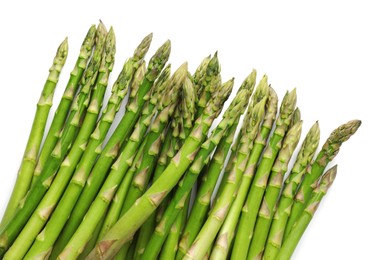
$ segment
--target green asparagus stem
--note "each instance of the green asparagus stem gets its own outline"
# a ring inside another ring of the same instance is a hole
[[[179,152],[177,153],[161,176],[144,194],[118,221],[98,244],[86,259],[109,259],[115,255],[121,247],[124,244],[132,238],[134,234],[161,202],[177,183],[195,158],[196,154],[202,143],[213,121],[219,114],[225,101],[230,94],[230,90],[220,89],[215,92],[208,105],[204,111],[201,117],[198,118],[190,135],[186,140]]]
[[[361,120],[354,120],[342,125],[333,131],[323,146],[322,149],[317,156],[315,161],[308,168],[304,178],[295,197],[294,203],[292,207],[290,216],[286,226],[284,237],[288,236],[292,228],[304,210],[310,197],[313,190],[313,185],[316,180],[321,176],[329,162],[333,160],[333,159],[338,153],[341,145],[351,137],[357,130],[361,124]]]
[[[155,259],[157,256],[175,220],[185,206],[185,203],[196,180],[203,168],[208,162],[211,154],[222,138],[228,130],[239,118],[244,111],[253,88],[253,83],[249,82],[254,78],[252,74],[249,80],[245,81],[237,95],[225,113],[222,120],[213,132],[211,136],[202,146],[188,172],[180,183],[178,188],[174,194],[172,200],[165,211],[161,220],[158,224],[145,250],[144,259]],[[224,86],[226,88],[226,84],[233,85],[233,80],[227,82]]]
[[[259,210],[263,195],[266,188],[269,174],[280,149],[282,145],[282,141],[291,122],[296,101],[296,93],[295,89],[291,92],[287,92],[282,102],[279,116],[276,122],[276,127],[274,132],[272,135],[261,160],[260,164],[257,169],[243,208],[241,214],[237,229],[237,233],[232,253],[232,257],[236,259],[246,259],[254,228],[257,214]]]
[[[134,84],[130,94],[129,103],[126,109],[126,112],[102,152],[100,145],[93,151],[97,153],[93,157],[97,156],[101,152],[100,157],[94,165],[94,160],[88,161],[80,162],[76,171],[80,173],[73,183],[78,192],[72,199],[77,199],[83,186],[83,191],[76,205],[72,206],[73,210],[66,225],[56,243],[54,247],[52,255],[58,255],[63,249],[79,225],[82,219],[100,188],[104,180],[108,170],[117,156],[120,148],[125,141],[127,136],[133,131],[133,128],[143,110],[143,106],[148,97],[147,93],[149,93],[151,87],[168,59],[170,51],[170,41],[168,41],[159,48],[154,56],[150,60],[146,74],[141,83]],[[150,111],[153,110],[153,107],[149,107]],[[92,167],[95,169],[91,172]],[[87,184],[84,188],[85,182]]]
[[[320,131],[318,123],[317,121],[311,128],[306,136],[290,174],[285,181],[283,190],[276,211],[274,215],[265,250],[264,259],[270,260],[275,258],[281,246],[285,227],[290,213],[290,211],[297,188],[301,181],[305,168],[309,165],[313,158],[318,146],[320,138]]]
[[[302,121],[300,121],[292,126],[287,133],[285,138],[283,141],[283,145],[272,168],[268,183],[256,222],[253,236],[248,255],[249,259],[256,258],[262,258],[264,254],[264,249],[276,204],[283,182],[284,175],[288,168],[288,164],[299,141],[301,133]]]
[[[233,167],[229,174],[228,179],[219,198],[216,201],[210,213],[208,218],[187,253],[184,259],[200,259],[204,257],[207,251],[212,245],[222,224],[225,219],[234,199],[235,195],[234,195],[242,178],[243,173],[246,167],[247,161],[252,148],[253,141],[256,136],[259,129],[259,123],[263,120],[265,105],[267,101],[267,96],[260,100],[260,91],[256,91],[253,97],[243,124],[242,132],[241,144],[239,145]]]
[[[328,190],[334,181],[337,173],[337,165],[326,172],[314,189],[310,199],[308,201],[307,205],[299,218],[289,234],[285,239],[279,253],[275,259],[282,260],[286,260],[290,259],[299,241],[310,222],[314,215],[322,199],[326,194]]]
[[[154,183],[161,175],[167,166],[170,161],[176,153],[180,147],[177,145],[175,145],[176,141],[179,137],[180,129],[179,120],[182,115],[178,112],[172,122],[171,127],[168,132],[163,145],[153,177],[152,183]],[[166,197],[157,210],[162,212],[158,219],[155,210],[144,224],[143,224],[138,232],[136,245],[134,250],[139,254],[143,254],[144,251],[153,233],[156,224],[162,216],[163,212],[164,212],[168,202]],[[119,255],[121,253],[122,249],[118,254]],[[175,108],[178,110],[179,107]]]
[[[167,237],[161,250],[161,253],[159,257],[160,259],[165,260],[175,259],[178,247],[178,243],[181,235],[184,223],[186,221],[189,205],[190,199],[189,195],[184,204],[184,208],[183,208],[170,229]]]
[[[92,24],[82,44],[79,55],[74,68],[70,74],[70,77],[60,103],[57,108],[54,117],[47,135],[38,158],[36,166],[34,170],[34,176],[32,181],[32,185],[36,183],[41,172],[55,146],[63,128],[73,101],[79,88],[80,84],[79,84],[91,55],[93,47],[95,43],[96,31],[96,26]]]
[[[59,45],[53,63],[49,71],[49,75],[44,86],[39,100],[37,104],[37,107],[33,123],[25,150],[22,162],[20,167],[15,185],[5,213],[1,223],[0,228],[10,221],[17,208],[18,203],[26,194],[32,182],[33,174],[35,168],[40,147],[42,141],[47,120],[52,104],[53,98],[59,77],[66,60],[68,53],[68,43],[67,38]]]
[[[77,257],[80,253],[80,251],[90,239],[96,226],[115,194],[116,190],[133,161],[138,147],[141,142],[142,136],[138,136],[132,135],[129,141],[113,165],[111,170],[106,179],[95,200],[94,200],[80,225],[62,252],[59,256],[60,259],[65,259]],[[151,129],[148,135],[145,150],[157,154],[159,149],[154,150],[154,145],[158,146],[161,141],[161,135],[169,121],[169,119],[175,108],[177,99],[177,94],[183,80],[187,73],[187,64],[184,64],[174,75],[171,83],[172,87],[165,89],[164,97],[162,100],[158,109],[160,111],[156,119],[151,125]],[[151,120],[154,113],[151,113],[150,120]]]
[[[48,162],[44,167],[41,176],[35,185],[33,185],[11,222],[8,223],[0,233],[0,256],[1,258],[6,251],[16,238],[17,235],[23,227],[50,186],[61,163],[67,154],[77,134],[83,119],[84,114],[88,106],[93,85],[95,83],[100,65],[104,43],[106,36],[106,32],[104,28],[98,31],[98,46],[93,55],[92,60],[88,66],[85,74],[82,80],[82,88],[73,105],[68,124],[64,130],[52,153]]]
[[[179,246],[179,250],[176,257],[178,259],[182,259],[189,247],[192,243],[203,224],[207,216],[207,212],[208,212],[214,187],[216,185],[218,177],[223,168],[225,160],[227,156],[234,138],[235,133],[239,122],[235,122],[222,139],[217,147],[212,159],[207,168],[207,173],[203,176],[202,183],[198,192],[188,220],[184,229]],[[213,178],[216,180],[208,180]]]
[[[8,251],[6,256],[16,259],[25,255],[36,237],[46,223],[67,185],[78,162],[84,151],[89,138],[96,124],[102,105],[108,81],[109,75],[113,69],[115,57],[115,37],[113,31],[109,31],[105,44],[105,49],[100,66],[99,72],[88,109],[79,133],[69,153],[61,166],[59,171],[49,189],[18,237]]]
[[[265,146],[277,113],[277,100],[276,93],[268,87],[267,78],[265,75],[259,85],[260,97],[266,97],[269,91],[268,108],[259,132],[257,134],[244,174],[235,199],[222,226],[216,241],[211,256],[214,259],[226,259],[233,239],[234,234],[244,202],[252,180],[258,162],[261,154]]]

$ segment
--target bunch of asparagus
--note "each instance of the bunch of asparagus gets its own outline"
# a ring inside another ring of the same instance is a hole
[[[192,75],[188,70],[188,64],[184,63],[172,73],[168,60],[170,53],[170,40],[166,41],[146,63],[144,59],[152,40],[152,34],[145,37],[125,63],[111,90],[111,95],[103,109],[103,101],[115,60],[116,41],[113,29],[107,31],[104,24],[90,27],[81,47],[80,53],[45,139],[43,137],[56,86],[68,52],[67,38],[59,47],[42,92],[15,186],[0,226],[0,259],[199,259],[289,259],[323,198],[336,176],[336,166],[327,169],[342,144],[354,134],[361,124],[360,120],[353,120],[335,129],[315,157],[320,137],[319,125],[316,121],[304,139],[296,157],[292,157],[301,137],[302,123],[300,110],[296,106],[296,89],[286,93],[278,110],[278,97],[265,75],[256,86],[256,70],[252,71],[240,86],[230,104],[223,108],[233,89],[234,79],[222,82],[218,55],[205,57]],[[128,99],[125,112],[120,119],[116,116],[126,95]],[[111,135],[107,134],[114,120],[121,120]],[[213,124],[224,109],[221,119],[211,131]],[[239,121],[245,111],[241,129]],[[288,163],[295,160],[290,171]]]

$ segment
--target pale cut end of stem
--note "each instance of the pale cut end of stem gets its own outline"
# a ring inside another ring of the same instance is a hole
[[[153,38],[153,33],[150,33],[144,38],[135,50],[133,55],[133,59],[134,61],[138,61],[143,59],[145,55],[148,51]]]

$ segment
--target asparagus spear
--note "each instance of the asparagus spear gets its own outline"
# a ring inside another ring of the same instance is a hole
[[[154,233],[149,242],[144,255],[144,259],[155,259],[157,256],[175,220],[185,206],[185,202],[188,198],[190,191],[203,167],[208,163],[210,155],[227,131],[239,118],[243,111],[244,111],[252,90],[255,72],[253,75],[243,83],[237,95],[225,113],[222,120],[213,132],[211,136],[202,146],[188,172],[180,183],[178,188],[174,194],[171,202],[165,211],[161,220],[156,227]],[[226,89],[226,84],[233,85],[233,79],[224,84]]]
[[[37,107],[33,123],[22,161],[14,188],[1,224],[0,223],[0,228],[9,222],[16,209],[19,202],[26,194],[31,184],[33,173],[35,168],[40,147],[42,141],[47,120],[52,104],[55,89],[68,54],[68,43],[67,38],[59,45],[53,63],[49,71],[49,75],[44,86],[39,100],[37,104]]]
[[[179,125],[184,124],[188,127],[192,128],[192,119],[194,116],[194,109],[195,95],[192,80],[187,76],[184,80],[182,87],[181,95],[180,99],[179,104],[176,108],[175,113],[175,120],[173,120],[173,124],[180,123],[174,126],[174,131],[179,130],[179,132],[173,133],[175,140],[180,136],[180,126],[184,132],[183,126]],[[123,215],[135,202],[144,192],[146,186],[149,182],[153,168],[156,163],[157,157],[155,156],[152,162],[148,162],[148,156],[144,156],[140,167],[137,169],[138,173],[133,179],[132,186],[129,190],[126,198],[125,205],[122,209],[121,215]],[[137,241],[137,245],[135,250],[134,259],[140,259],[142,256],[146,245],[144,237],[139,235]],[[179,145],[177,142],[172,142],[172,145],[178,147],[173,149],[178,151]],[[124,255],[124,249],[122,248],[118,255]],[[129,246],[125,244],[125,249]]]
[[[132,238],[134,234],[150,215],[154,211],[169,192],[177,183],[193,160],[213,121],[219,114],[225,101],[230,94],[230,90],[218,89],[210,100],[201,117],[198,118],[190,135],[186,140],[179,152],[177,153],[161,176],[144,194],[118,221],[98,244],[86,259],[107,259],[112,257],[121,247],[124,244]]]
[[[283,244],[278,254],[275,259],[281,260],[286,259],[286,260],[290,259],[299,241],[310,222],[314,215],[322,199],[326,194],[328,190],[334,181],[337,173],[337,165],[328,170],[317,184],[304,210],[294,226],[283,242]]]
[[[170,161],[178,150],[180,148],[176,141],[179,137],[180,131],[180,126],[179,121],[182,113],[177,112],[174,119],[172,121],[171,127],[167,134],[154,172],[153,177],[152,184],[158,179],[165,169]],[[168,202],[166,197],[157,210],[162,212],[160,216],[154,212],[142,226],[138,232],[135,248],[135,252],[142,255],[153,233],[156,224],[162,216],[163,212],[164,212]],[[122,250],[117,254],[120,255]],[[178,110],[178,107],[175,109]]]
[[[71,183],[59,204],[58,209],[54,211],[46,226],[39,236],[36,238],[34,243],[28,252],[26,257],[31,257],[39,255],[44,257],[46,251],[50,249],[63,225],[67,218],[66,209],[70,206],[66,205],[66,200],[69,196],[69,193],[74,196],[75,194]],[[122,101],[127,92],[129,83],[134,73],[133,60],[129,58],[126,62],[118,78],[112,88],[112,94],[105,109],[104,110],[100,121],[94,132],[105,136],[114,119],[115,115],[119,109]],[[41,205],[55,205],[60,197],[57,197],[55,201],[53,200],[47,200],[47,203],[44,203],[45,200],[53,190],[65,189],[64,187],[54,188],[57,181],[59,181],[63,185],[67,185],[76,166],[71,159],[69,166],[63,165],[51,188],[46,196],[39,207],[46,208]],[[91,144],[104,137],[99,137],[95,135],[92,135],[87,147],[85,150],[89,151]],[[68,175],[68,179],[64,180],[57,178],[63,174]],[[79,149],[83,150],[83,145]]]
[[[292,120],[294,109],[296,102],[296,93],[295,89],[291,92],[287,92],[282,102],[279,116],[276,122],[276,127],[267,146],[259,166],[258,167],[242,210],[232,253],[232,257],[239,259],[246,259],[248,250],[252,235],[252,232],[255,225],[256,218],[268,180],[271,169],[281,147],[283,139]]]
[[[306,167],[312,160],[319,143],[320,133],[318,122],[316,122],[311,128],[305,138],[291,172],[285,182],[283,190],[275,213],[272,222],[265,250],[264,257],[266,259],[275,259],[276,256],[281,246],[285,227],[290,213],[291,205],[292,205],[296,190],[301,181],[304,170]]]
[[[242,135],[241,142],[238,148],[234,161],[234,165],[232,169],[229,173],[228,179],[219,198],[218,198],[211,211],[208,218],[187,253],[184,259],[199,259],[204,257],[207,251],[211,246],[222,224],[225,219],[234,199],[234,194],[241,180],[243,172],[245,169],[252,146],[253,141],[258,131],[259,125],[263,119],[265,106],[268,97],[264,97],[259,103],[260,96],[260,92],[256,91],[244,120],[243,126],[241,131]]]
[[[156,145],[153,149],[143,156],[142,161],[133,179],[132,184],[128,192],[127,199],[125,200],[129,203],[126,205],[132,205],[144,192],[148,183],[153,170],[154,170],[155,161],[157,158],[160,149],[159,144],[161,147],[161,138],[160,142],[156,143]],[[187,77],[179,84],[183,84],[182,88],[186,88],[188,91],[192,91],[192,81]],[[194,97],[194,94],[190,95]],[[165,97],[168,98],[173,98],[171,97]],[[148,139],[150,135],[149,133]],[[153,131],[153,126],[152,129]]]
[[[167,41],[161,46],[150,60],[147,71],[143,79],[141,84],[134,84],[130,94],[129,102],[125,113],[113,134],[102,151],[100,143],[98,147],[94,150],[93,159],[99,154],[101,155],[95,164],[95,160],[87,160],[80,162],[76,171],[80,174],[74,174],[79,177],[74,180],[74,184],[78,186],[77,190],[81,190],[85,183],[87,183],[77,203],[73,206],[73,210],[62,233],[56,242],[54,249],[52,254],[57,255],[61,252],[79,225],[89,206],[98,192],[112,163],[118,155],[120,148],[125,141],[127,136],[132,132],[134,126],[142,112],[144,103],[148,98],[147,94],[168,59],[170,51],[170,41]],[[148,108],[153,111],[153,106]],[[80,195],[78,192],[76,198]],[[92,166],[94,170],[91,172]]]
[[[211,255],[212,258],[219,259],[226,258],[231,246],[236,226],[239,220],[240,213],[246,198],[247,193],[251,183],[260,156],[265,146],[277,113],[277,100],[276,93],[271,89],[268,86],[266,77],[264,77],[259,86],[260,96],[267,96],[270,92],[268,104],[268,108],[260,130],[255,138],[253,147],[240,185],[238,189],[236,197],[228,214],[220,230]]]
[[[38,158],[36,166],[34,170],[34,176],[32,182],[33,185],[38,179],[38,177],[42,171],[43,167],[46,163],[60,136],[61,131],[64,127],[72,102],[75,97],[80,85],[80,81],[87,66],[89,60],[92,53],[92,49],[95,43],[96,31],[96,26],[92,24],[82,44],[79,55],[74,68],[70,74],[70,77],[60,102],[56,110],[54,117]]]
[[[6,255],[11,258],[16,258],[23,257],[30,247],[36,237],[46,223],[62,194],[78,162],[84,151],[89,138],[94,128],[99,115],[108,82],[109,75],[113,69],[115,52],[115,37],[113,31],[109,31],[105,44],[105,49],[100,66],[99,72],[89,106],[80,131],[69,153],[61,166],[59,171],[50,187],[49,191],[47,192],[15,241],[8,251]]]
[[[283,145],[273,166],[272,170],[260,209],[257,219],[251,244],[249,248],[248,256],[250,259],[255,258],[261,258],[264,253],[264,249],[272,219],[275,207],[283,181],[284,175],[288,169],[288,164],[297,145],[301,134],[302,120],[293,126],[288,132],[283,143]]]
[[[216,185],[218,177],[223,168],[225,160],[227,156],[234,138],[235,133],[239,122],[235,122],[229,129],[218,145],[210,163],[207,165],[207,173],[203,176],[202,183],[198,191],[189,217],[183,232],[183,234],[179,243],[179,250],[176,257],[178,259],[182,259],[187,251],[189,246],[193,241],[205,221],[211,200],[211,196],[215,185]],[[216,180],[210,180],[213,176]]]
[[[129,171],[125,176],[118,189],[115,195],[115,199],[112,201],[106,217],[105,218],[103,225],[99,233],[99,239],[102,238],[105,233],[115,224],[118,219],[125,200],[129,185],[132,179],[133,172],[130,173],[130,171],[133,171],[136,163],[134,163]],[[156,103],[158,99],[157,99],[163,89],[165,89],[168,83],[169,78],[171,69],[171,67],[169,64],[162,72],[159,78],[158,78],[154,87],[155,91],[154,90],[151,98],[152,102]],[[137,162],[140,160],[143,155],[144,151],[144,147],[146,143],[146,139],[142,142],[141,147],[138,151],[134,161]],[[147,112],[147,110],[144,111]]]
[[[178,243],[181,235],[183,226],[185,221],[186,221],[189,205],[190,200],[190,196],[187,196],[187,198],[184,204],[184,207],[179,214],[176,219],[169,231],[169,233],[162,247],[161,252],[159,258],[163,260],[165,259],[166,260],[175,259],[178,247]]]
[[[44,236],[40,236],[36,241],[36,249],[33,247],[38,254],[43,251],[50,250],[50,259],[55,259],[60,253],[70,237],[81,221],[82,216],[84,216],[84,212],[79,213],[82,215],[77,215],[72,212],[86,182],[89,175],[89,171],[84,171],[85,167],[90,167],[84,163],[88,163],[90,158],[95,159],[99,154],[99,150],[103,142],[114,119],[111,112],[99,122],[100,123],[91,136],[86,151],[81,159],[65,192],[61,199],[57,208],[54,212],[53,215],[47,224],[44,230]],[[130,89],[137,88],[145,74],[145,64],[142,62],[140,66],[135,73]],[[68,221],[69,217],[70,216],[74,218],[70,218],[73,222]],[[72,225],[76,221],[77,226]]]
[[[317,156],[315,162],[308,168],[304,178],[295,197],[294,203],[292,207],[290,216],[286,226],[284,237],[287,237],[295,223],[298,219],[303,211],[310,197],[313,190],[312,186],[315,181],[319,178],[324,171],[329,162],[338,154],[341,145],[351,137],[357,130],[361,124],[361,120],[354,120],[342,125],[333,131],[323,146],[322,149]]]
[[[4,255],[5,252],[13,242],[25,223],[26,223],[40,201],[50,186],[53,179],[61,163],[69,150],[81,124],[84,113],[88,105],[92,87],[95,82],[101,59],[103,46],[105,41],[106,33],[104,29],[98,31],[100,35],[98,44],[99,48],[94,52],[91,63],[90,63],[82,80],[82,88],[74,103],[69,120],[69,124],[64,130],[62,135],[52,153],[48,162],[44,167],[39,180],[30,190],[11,222],[8,223],[0,232],[0,257]]]
[[[85,245],[91,237],[96,226],[115,194],[116,190],[132,162],[134,158],[136,150],[141,142],[141,136],[135,139],[133,134],[132,136],[115,162],[96,198],[90,207],[83,220],[62,252],[59,256],[60,259],[65,259],[77,257],[81,253],[80,251]],[[176,105],[177,95],[181,83],[187,72],[187,66],[185,63],[173,77],[171,87],[167,89],[160,104],[159,110],[161,111],[151,126],[151,130],[148,135],[145,150],[153,149],[152,145],[159,142],[158,140],[168,121]],[[152,112],[150,119],[152,118],[153,114]]]

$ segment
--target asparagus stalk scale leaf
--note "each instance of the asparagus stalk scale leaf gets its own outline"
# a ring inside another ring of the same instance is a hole
[[[286,260],[290,259],[299,241],[310,222],[314,215],[322,199],[326,194],[328,190],[334,181],[337,173],[337,166],[330,168],[322,177],[320,181],[319,179],[316,186],[302,214],[299,218],[294,226],[283,242],[283,244],[278,254],[275,259],[282,260]]]
[[[296,190],[301,181],[305,168],[311,163],[318,146],[320,138],[320,131],[318,123],[317,121],[310,129],[304,140],[293,167],[284,184],[284,187],[275,213],[272,222],[265,249],[264,258],[267,259],[275,259],[276,256],[282,244],[284,231],[290,212]]]
[[[112,202],[109,210],[105,219],[101,230],[99,234],[99,240],[113,224],[115,224],[119,217],[127,194],[129,185],[132,180],[132,174],[127,174],[121,183],[121,185],[116,193],[115,198]],[[163,71],[162,71],[153,88],[158,89],[164,89],[167,84],[169,84],[169,80],[171,72],[171,67],[169,63]],[[141,148],[139,149],[135,158],[135,162],[139,161],[140,156],[144,153],[144,147],[146,140],[146,138],[141,145]],[[162,90],[157,90],[152,96],[157,96]],[[129,171],[135,167],[134,163]],[[157,98],[151,97],[154,99],[157,101]]]
[[[179,151],[168,165],[166,169],[160,177],[138,200],[118,221],[98,244],[88,257],[87,259],[104,259],[111,258],[121,247],[124,244],[132,238],[134,234],[150,215],[158,206],[170,191],[178,182],[194,159],[198,150],[206,136],[207,132],[213,121],[221,111],[223,105],[231,91],[222,89],[215,92],[208,105],[201,116],[196,120],[195,125],[191,133]],[[123,223],[132,223],[129,225],[123,225]]]
[[[31,188],[13,219],[0,232],[0,256],[2,256],[9,247],[11,243],[15,240],[17,235],[23,226],[28,220],[31,215],[50,186],[61,163],[71,147],[75,137],[76,137],[86,109],[87,109],[90,99],[91,92],[97,77],[98,70],[100,65],[104,43],[106,36],[106,30],[103,28],[97,32],[101,35],[97,38],[99,48],[95,49],[92,59],[86,70],[82,80],[82,88],[76,99],[73,103],[72,110],[69,119],[68,118],[69,123],[63,132],[53,151],[50,156],[50,159],[43,169],[38,181]]]
[[[288,129],[291,122],[296,102],[296,92],[294,88],[292,92],[287,92],[282,102],[278,119],[276,121],[276,127],[272,135],[264,153],[261,161],[257,169],[250,188],[243,208],[242,209],[232,253],[232,257],[239,259],[246,259],[252,236],[252,232],[254,228],[257,214],[259,210],[263,195],[266,188],[269,174],[280,149],[281,149],[283,139]]]
[[[292,126],[289,130],[283,142],[283,145],[273,166],[263,200],[261,204],[256,223],[251,244],[249,250],[248,257],[251,258],[262,257],[264,253],[264,249],[272,219],[275,207],[283,181],[284,175],[288,168],[288,164],[291,158],[300,138],[302,125],[302,120]]]
[[[286,237],[290,232],[295,223],[303,211],[310,197],[313,190],[312,186],[315,181],[321,176],[329,162],[337,155],[342,144],[350,138],[357,130],[361,124],[361,120],[353,120],[340,126],[332,132],[330,136],[326,141],[321,150],[317,156],[315,161],[308,167],[303,180],[295,197],[294,205],[292,205],[291,212],[289,219],[287,223],[286,228],[284,235]]]
[[[25,150],[21,165],[19,170],[17,179],[14,188],[1,224],[0,223],[0,228],[7,223],[8,223],[17,208],[18,203],[26,194],[31,184],[35,167],[37,162],[40,146],[43,138],[44,132],[50,109],[51,109],[55,89],[68,54],[68,43],[67,38],[59,45],[53,63],[49,71],[49,75],[44,86],[39,100],[37,104],[37,108],[32,126]]]

